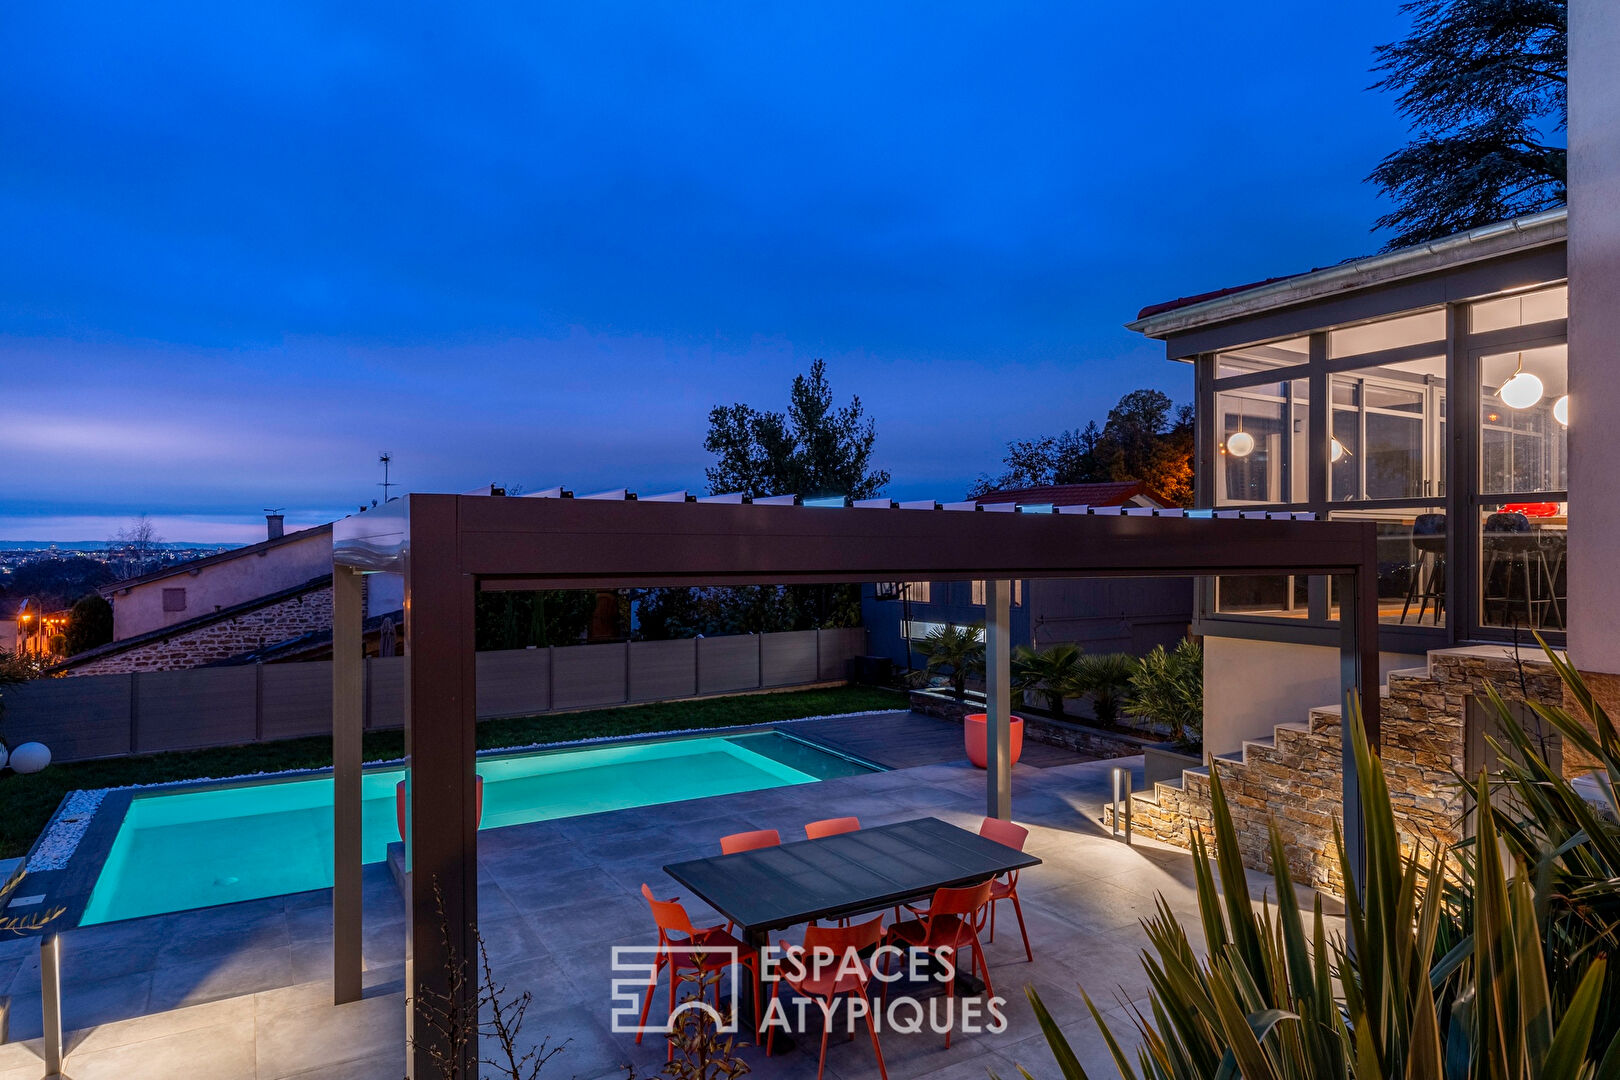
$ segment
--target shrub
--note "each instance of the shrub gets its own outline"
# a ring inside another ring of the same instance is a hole
[[[1137,658],[1125,653],[1084,655],[1080,663],[1078,692],[1091,698],[1094,717],[1100,722],[1112,724],[1118,721],[1133,679],[1141,664]]]
[[[1049,712],[1062,715],[1064,698],[1078,695],[1082,656],[1080,648],[1072,644],[1054,644],[1038,651],[1022,645],[1014,649],[1011,659],[1013,693],[1021,698],[1033,692],[1045,698]]]
[[[1124,709],[1128,715],[1168,725],[1172,738],[1180,741],[1201,742],[1203,711],[1203,656],[1201,646],[1193,639],[1183,639],[1171,652],[1158,645],[1141,660],[1137,670],[1131,677],[1129,694]]]
[[[959,699],[965,697],[967,679],[970,675],[983,673],[985,662],[985,646],[982,636],[982,623],[959,627],[954,624],[946,624],[931,631],[919,647],[925,659],[925,674],[931,676],[944,669],[948,669],[954,695]]]

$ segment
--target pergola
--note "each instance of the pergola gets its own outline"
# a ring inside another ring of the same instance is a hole
[[[474,925],[477,916],[474,613],[479,590],[608,589],[671,586],[980,580],[986,583],[988,738],[987,814],[1011,816],[1008,608],[1014,578],[1276,574],[1331,575],[1341,602],[1341,682],[1346,695],[1359,694],[1369,735],[1377,745],[1379,700],[1375,528],[1371,523],[1300,520],[1294,515],[1021,509],[1005,506],[832,500],[697,498],[680,493],[647,500],[619,491],[602,498],[571,498],[553,490],[540,497],[409,495],[334,525],[334,985],[337,1004],[361,997],[361,737],[363,724],[362,573],[403,574],[407,651],[405,730],[408,789],[406,853],[410,873],[408,993],[411,1073],[421,1080],[436,1076],[432,1042],[440,1036],[424,1022],[422,992],[441,1002],[453,984],[473,995]],[[1361,824],[1356,810],[1356,771],[1346,745],[1343,819],[1355,866],[1359,866]],[[451,933],[443,938],[436,889]],[[451,980],[451,962],[462,966],[466,978]]]

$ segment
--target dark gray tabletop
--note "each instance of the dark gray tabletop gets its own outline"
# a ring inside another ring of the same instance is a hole
[[[668,865],[663,868],[673,878],[748,932],[758,933],[819,919],[873,910],[931,894],[934,889],[977,882],[994,875],[1039,864],[1041,860],[935,818],[923,818],[811,840]]]

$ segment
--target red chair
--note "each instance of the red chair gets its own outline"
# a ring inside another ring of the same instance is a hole
[[[640,1024],[645,1029],[660,972],[667,968],[669,975],[669,1016],[673,1016],[679,1003],[677,995],[681,971],[697,971],[700,978],[723,971],[734,962],[746,967],[751,975],[755,1002],[760,1000],[761,988],[757,955],[743,942],[719,925],[701,928],[694,927],[687,912],[678,899],[663,901],[656,899],[649,885],[643,883],[642,891],[652,911],[659,937],[655,969],[647,989]],[[717,1011],[721,1008],[719,979],[714,982],[714,1006]],[[674,1045],[670,1043],[666,1060],[673,1060]],[[643,1032],[638,1031],[635,1041],[640,1044]],[[714,954],[711,950],[726,950]]]
[[[860,960],[858,964],[844,962],[851,954],[875,948],[883,939],[882,920],[880,916],[861,924],[848,927],[822,927],[813,925],[807,928],[803,946],[804,978],[794,979],[785,965],[781,970],[781,977],[773,983],[773,1000],[785,982],[797,995],[826,1001],[817,1080],[821,1080],[824,1072],[832,1006],[838,997],[858,996],[866,1004],[865,1019],[873,1045],[882,1080],[886,1080],[887,1074],[873,1018],[868,986],[873,973],[869,960]],[[776,1025],[772,1024],[767,1034],[766,1047],[767,1056],[772,1052]],[[785,955],[790,946],[785,940],[780,944]]]
[[[722,837],[720,843],[722,854],[731,854],[775,846],[779,846],[781,842],[779,833],[775,828],[737,833]]]
[[[1026,952],[1026,959],[1032,962],[1033,958],[1017,892],[1018,870],[1008,872],[1005,879],[999,878],[992,880],[988,942],[994,943],[996,916],[996,904],[1003,900],[1012,900]],[[979,835],[1010,848],[1023,851],[1028,835],[1028,829],[1009,821],[988,817],[982,823]]]
[[[845,817],[824,819],[806,824],[805,829],[807,838],[812,840],[860,830],[861,826],[858,818],[853,816]]]
[[[970,973],[982,972],[986,998],[995,996],[979,937],[987,922],[993,881],[987,880],[977,885],[953,888],[947,887],[937,889],[928,908],[918,913],[919,919],[896,923],[888,931],[885,941],[906,948],[921,948],[933,953],[946,949],[951,950],[954,963],[965,951],[970,955]],[[954,978],[944,983],[947,1000],[954,998],[955,982]],[[947,1030],[945,1046],[949,1049],[951,1032]]]

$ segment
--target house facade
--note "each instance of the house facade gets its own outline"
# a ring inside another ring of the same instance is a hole
[[[1382,670],[1424,667],[1429,652],[1472,642],[1532,643],[1532,631],[1561,646],[1570,632],[1570,523],[1582,513],[1570,496],[1571,409],[1567,214],[1560,209],[1320,270],[1149,306],[1130,327],[1165,343],[1169,359],[1193,365],[1196,394],[1196,506],[1208,510],[1287,510],[1376,523],[1378,537]],[[1337,698],[1337,656],[1325,646],[1337,641],[1337,602],[1326,579],[1279,577],[1200,581],[1194,623],[1206,646],[1206,752],[1226,754]]]
[[[1016,580],[1008,619],[1011,645],[1041,648],[1060,643],[1078,644],[1088,653],[1127,652],[1138,656],[1161,644],[1170,647],[1187,634],[1193,613],[1193,580],[1189,578],[1091,578]],[[931,632],[943,625],[967,626],[985,620],[983,582],[916,582],[863,585],[862,614],[872,654],[889,657],[899,671],[921,669],[924,661],[917,647]],[[1072,507],[1083,506],[1146,510],[1167,506],[1165,499],[1141,482],[1054,485],[989,492],[973,500],[984,506]]]

